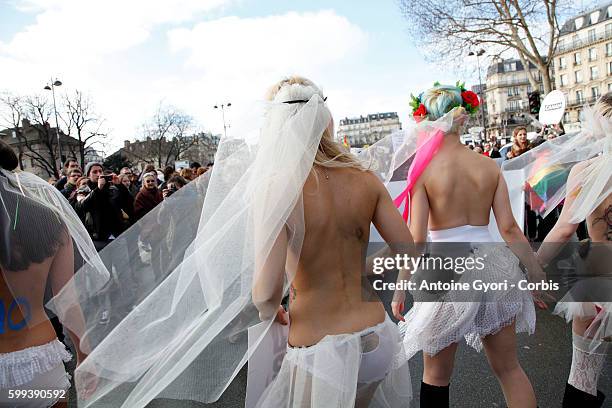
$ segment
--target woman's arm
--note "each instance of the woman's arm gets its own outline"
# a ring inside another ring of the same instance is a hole
[[[500,172],[498,178],[498,182],[493,201],[493,210],[501,236],[513,252],[527,269],[529,280],[533,282],[538,282],[546,278],[544,273],[533,252],[527,239],[519,227],[513,215],[509,198],[508,189],[502,174]]]
[[[410,257],[416,257],[417,253],[411,232],[404,221],[385,187],[377,178],[373,177],[373,182],[378,195],[376,208],[372,222],[382,237],[388,245],[387,249],[376,255],[390,256],[401,255],[406,255]],[[403,316],[405,293],[404,291],[397,291],[394,296],[394,300],[392,304],[393,315],[399,320],[403,320]],[[399,271],[398,280],[409,280],[411,271],[402,267]]]
[[[268,320],[276,316],[282,300],[285,275],[285,267],[287,258],[288,236],[287,226],[283,226],[278,236],[273,244],[269,254],[265,259],[256,259],[255,271],[253,279],[252,294],[253,303],[258,310],[262,321]]]

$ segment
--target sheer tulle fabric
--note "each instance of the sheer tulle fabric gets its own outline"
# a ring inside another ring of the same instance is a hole
[[[577,224],[585,220],[608,197],[612,194],[612,119],[603,117],[591,108],[585,107],[583,111],[582,129],[579,133],[566,135],[547,142],[515,159],[505,162],[503,166],[504,171],[523,169],[527,182],[530,176],[543,169],[564,168],[567,174],[565,182],[548,191],[549,199],[545,200],[546,214],[565,199],[562,217],[571,224]],[[581,285],[594,285],[602,289],[610,286],[609,279],[601,278],[601,283],[595,283],[598,277],[579,282],[558,303],[554,312],[564,317],[568,322],[576,318],[594,318],[593,323],[586,329],[585,338],[590,339],[580,344],[588,344],[586,352],[591,352],[599,347],[599,342],[612,336],[611,307],[609,302],[592,303],[588,302],[575,302],[572,293],[579,289]],[[550,243],[546,245],[564,245],[561,243]]]
[[[464,226],[435,232],[439,239],[432,235],[432,242],[469,242],[475,256],[486,257],[485,269],[467,271],[465,277],[472,281],[477,278],[485,282],[503,282],[507,280],[509,285],[515,283],[515,288],[502,291],[479,291],[474,293],[480,297],[479,301],[458,301],[453,296],[454,292],[448,292],[439,302],[416,302],[405,316],[405,322],[400,322],[399,327],[404,336],[404,343],[408,359],[419,351],[434,355],[453,343],[458,343],[463,339],[478,352],[482,350],[482,337],[496,333],[510,324],[515,323],[515,331],[533,334],[536,320],[533,300],[530,293],[518,289],[518,281],[526,278],[519,266],[518,258],[506,246],[492,245],[493,239],[489,234],[487,227]],[[482,246],[474,240],[479,235]]]
[[[521,170],[527,183],[538,181],[543,181],[545,185],[537,198],[541,201],[542,213],[544,217],[567,197],[572,197],[573,201],[565,211],[569,216],[570,223],[579,223],[592,213],[605,198],[612,193],[612,120],[601,117],[590,108],[584,108],[583,128],[579,133],[569,134],[548,141],[516,158],[503,163],[502,170]],[[565,175],[552,180],[551,176]]]
[[[102,287],[110,275],[99,257],[91,240],[80,219],[68,202],[55,187],[35,175],[25,172],[10,172],[0,169],[0,259],[0,270],[3,279],[14,298],[13,303],[19,308],[24,319],[17,324],[26,324],[30,327],[38,326],[47,316],[33,313],[29,305],[41,304],[42,299],[31,299],[30,285],[38,286],[31,280],[41,278],[37,285],[44,288],[47,282],[52,283],[56,291],[60,290],[72,298],[80,296],[75,291],[74,271],[84,265],[95,273],[88,282],[88,290],[95,291]],[[54,256],[61,246],[71,244],[74,252],[74,269],[63,270],[55,274],[27,273],[32,264],[39,264]],[[70,321],[78,333],[84,334],[84,323],[78,303],[73,303],[54,309],[61,321]],[[83,341],[83,351],[87,351],[89,342]]]
[[[274,381],[266,390],[257,407],[273,407],[312,408],[328,406],[341,407],[393,407],[408,406],[412,397],[409,368],[404,356],[397,326],[387,317],[384,322],[356,333],[328,335],[315,345],[308,347],[293,348],[289,346],[278,375]]]
[[[92,292],[88,284],[89,275],[94,271],[83,268],[74,282],[81,299],[65,293],[55,299],[57,308],[78,304],[86,311],[88,335],[94,350],[75,373],[81,406],[107,405],[131,407],[144,406],[155,397],[185,399],[209,402],[218,398],[248,358],[247,329],[261,320],[251,298],[251,291],[256,279],[256,260],[266,258],[281,229],[288,230],[288,250],[296,256],[289,259],[286,269],[290,282],[300,252],[303,235],[303,213],[301,207],[301,189],[310,171],[322,132],[330,124],[331,116],[320,95],[315,94],[305,104],[270,103],[260,137],[253,143],[245,139],[223,139],[218,149],[212,176],[199,178],[177,192],[103,250],[100,256],[113,275],[102,289]],[[105,311],[108,318],[104,323],[99,319]],[[83,390],[96,388],[91,396]]]

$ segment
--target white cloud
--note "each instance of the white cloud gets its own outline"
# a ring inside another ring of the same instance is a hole
[[[301,13],[290,12],[285,14],[253,18],[225,17],[202,22],[202,17],[210,18],[215,9],[236,0],[186,0],[157,2],[141,0],[122,2],[115,0],[100,2],[76,0],[20,0],[19,6],[37,14],[35,23],[25,27],[6,43],[0,43],[0,57],[2,77],[15,79],[2,87],[20,94],[39,92],[49,76],[57,74],[64,83],[60,91],[83,90],[91,95],[98,111],[112,130],[113,149],[121,146],[123,140],[138,136],[140,124],[150,115],[161,100],[185,110],[194,117],[206,128],[222,132],[221,112],[212,108],[214,104],[231,101],[233,106],[225,115],[231,125],[230,132],[241,132],[244,119],[252,116],[253,101],[260,100],[268,87],[284,76],[298,74],[310,77],[325,89],[334,82],[334,78],[354,70],[354,63],[366,57],[369,37],[360,27],[332,11]],[[167,29],[167,37],[159,36]]]
[[[175,51],[189,51],[188,62],[190,66],[202,68],[209,72],[222,72],[226,74],[239,75],[246,70],[253,72],[269,72],[284,73],[298,69],[321,67],[340,60],[353,53],[365,44],[367,36],[360,28],[348,21],[345,17],[339,16],[332,11],[322,11],[315,13],[306,13],[300,14],[292,12],[286,14],[256,18],[248,18],[228,17],[213,21],[200,23],[191,29],[179,29],[171,30],[168,35],[171,49]]]
[[[101,58],[113,52],[127,49],[141,43],[146,40],[155,26],[166,23],[175,24],[190,20],[201,13],[209,11],[225,4],[230,0],[181,0],[165,1],[131,0],[127,1],[119,0],[21,0],[15,4],[19,10],[37,13],[35,23],[26,27],[7,43],[0,43],[0,52],[33,62],[42,61],[52,62],[65,61],[73,62],[90,58]]]
[[[239,132],[241,119],[249,116],[253,100],[261,100],[267,88],[286,75],[298,74],[309,77],[325,88],[329,73],[350,68],[350,62],[364,53],[367,48],[368,36],[360,27],[332,11],[302,13],[290,12],[286,14],[252,18],[225,17],[217,20],[199,23],[190,29],[184,28],[170,30],[168,34],[170,49],[177,55],[185,55],[185,71],[194,78],[183,89],[183,103],[189,104],[189,95],[197,95],[191,110],[221,115],[209,109],[215,104],[230,100],[233,104],[228,119],[234,123],[233,132]],[[220,118],[213,116],[214,122],[220,122]]]

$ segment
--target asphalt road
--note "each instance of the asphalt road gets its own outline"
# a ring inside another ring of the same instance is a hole
[[[521,363],[533,385],[541,408],[561,408],[561,401],[571,362],[571,337],[570,326],[564,320],[545,311],[538,311],[536,332],[533,336],[518,335],[518,350]],[[451,406],[458,408],[491,407],[506,407],[502,392],[488,365],[485,355],[475,351],[463,343],[458,350],[455,369],[451,384]],[[231,408],[243,407],[246,384],[246,368],[244,368],[223,395],[220,400],[213,404],[204,404],[196,402],[158,399],[149,404],[149,408]],[[608,357],[599,381],[599,388],[610,398],[604,402],[604,407],[612,407],[612,358]],[[418,354],[411,362],[411,379],[415,396],[412,406],[418,407],[418,399],[422,370],[422,358]],[[70,406],[76,406],[71,400]]]

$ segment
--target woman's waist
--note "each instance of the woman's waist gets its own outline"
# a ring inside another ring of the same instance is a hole
[[[465,225],[456,227],[429,231],[429,236],[432,242],[493,242],[493,239],[490,233],[487,225],[483,226]]]
[[[48,343],[57,337],[56,333],[50,321],[46,320],[32,326],[26,326],[18,330],[10,330],[6,331],[0,335],[0,355],[4,353],[10,353],[31,347],[41,346],[42,345]]]
[[[289,310],[290,323],[289,336],[289,344],[296,346],[309,346],[317,343],[326,336],[333,335],[356,333],[374,326],[384,323],[386,313],[382,303],[376,302],[344,303],[340,300],[338,304],[332,305],[328,308],[322,308],[321,305],[316,305],[303,302],[297,305],[293,303]]]

